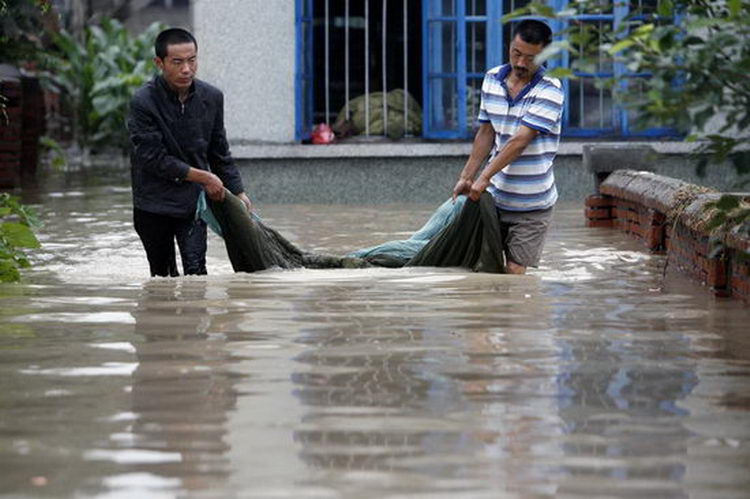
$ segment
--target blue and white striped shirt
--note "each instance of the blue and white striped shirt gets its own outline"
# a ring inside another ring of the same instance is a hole
[[[505,81],[511,70],[511,66],[506,64],[489,70],[485,76],[481,92],[481,103],[478,118],[479,123],[491,123],[496,134],[490,162],[522,124],[540,132],[529,144],[517,159],[493,176],[488,190],[493,196],[498,207],[510,211],[529,211],[551,208],[558,198],[552,165],[559,145],[564,97],[560,80],[545,76],[541,68],[529,83],[515,98],[511,99]]]

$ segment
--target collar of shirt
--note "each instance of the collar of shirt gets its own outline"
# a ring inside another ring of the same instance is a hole
[[[159,75],[155,78],[158,85],[169,97],[172,100],[179,103],[180,101],[178,93],[173,90],[169,85],[166,80],[162,75]],[[186,101],[194,95],[196,91],[196,83],[194,79],[189,89],[188,94],[185,100]]]
[[[505,97],[510,105],[515,105],[527,94],[531,91],[536,84],[543,78],[545,72],[543,67],[540,67],[533,76],[529,83],[517,94],[515,98],[511,99],[509,90],[506,83],[507,78],[512,70],[512,66],[509,64],[505,64],[496,74],[496,78],[500,81],[505,91]]]

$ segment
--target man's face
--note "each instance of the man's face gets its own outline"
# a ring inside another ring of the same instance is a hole
[[[157,57],[153,60],[162,73],[169,86],[178,92],[186,92],[190,87],[197,72],[197,51],[194,43],[181,43],[183,44],[168,45],[167,50],[167,54],[164,59]]]
[[[512,69],[516,76],[522,79],[529,79],[537,70],[539,66],[534,61],[535,56],[542,52],[545,47],[541,44],[533,44],[523,41],[517,34],[510,45],[510,61]]]

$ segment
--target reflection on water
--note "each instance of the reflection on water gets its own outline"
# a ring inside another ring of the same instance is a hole
[[[267,271],[250,275],[232,273],[219,239],[210,240],[209,277],[149,280],[145,258],[131,226],[128,189],[103,185],[56,190],[38,197],[45,227],[36,266],[24,284],[0,286],[0,466],[0,495],[72,497],[541,497],[564,496],[652,497],[747,497],[750,486],[750,340],[747,335],[748,310],[735,302],[711,299],[701,288],[674,275],[662,281],[663,258],[642,253],[637,245],[610,231],[584,229],[579,206],[559,207],[541,267],[525,277],[472,274],[453,268]],[[423,222],[433,206],[259,206],[265,220],[305,248],[341,253],[402,236]]]

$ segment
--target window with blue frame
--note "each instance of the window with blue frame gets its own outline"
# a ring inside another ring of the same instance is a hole
[[[300,140],[307,138],[314,123],[331,120],[348,99],[365,93],[403,86],[422,103],[422,137],[430,139],[468,139],[474,136],[482,81],[486,70],[507,62],[512,24],[501,24],[502,16],[528,4],[525,0],[297,0],[297,135]],[[629,74],[624,66],[602,56],[591,73],[576,73],[577,78],[563,81],[566,97],[563,132],[568,137],[633,137],[674,135],[669,129],[639,129],[634,126],[638,117],[615,102],[611,91],[596,84],[598,79],[619,76],[631,92],[641,92],[641,82],[649,75]],[[566,28],[584,28],[588,23],[616,28],[626,20],[637,21],[657,11],[660,0],[637,0],[629,2],[603,1],[601,14],[582,15],[549,22],[557,37]],[[548,63],[548,67],[567,67],[573,62],[567,54]],[[569,0],[548,0],[549,5],[559,12],[567,8]],[[346,53],[348,60],[345,85],[341,61]],[[345,38],[342,29],[345,23],[347,31]],[[353,25],[360,31],[351,31]]]

